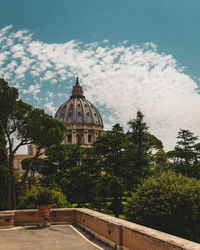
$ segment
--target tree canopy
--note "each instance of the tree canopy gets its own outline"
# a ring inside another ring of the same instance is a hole
[[[18,99],[18,92],[16,88],[9,87],[8,83],[1,79],[0,80],[0,103],[1,107],[0,114],[0,120],[2,125],[5,132],[6,137],[9,149],[9,172],[11,180],[11,186],[12,208],[15,209],[16,205],[15,185],[13,169],[13,164],[14,156],[18,149],[22,146],[30,144],[35,144],[37,148],[37,152],[35,158],[44,152],[44,150],[48,148],[53,145],[57,145],[61,143],[64,137],[65,125],[61,122],[56,120],[52,117],[47,114],[42,110],[33,108],[32,106],[23,102],[22,100]],[[23,179],[23,183],[28,175],[29,169],[27,169]],[[17,139],[16,143],[13,142]],[[43,152],[40,151],[44,148]]]
[[[174,150],[170,151],[167,153],[168,157],[172,160],[172,166],[176,172],[189,177],[194,177],[199,179],[200,177],[200,157],[199,144],[197,143],[198,137],[188,130],[182,129],[179,130],[177,138],[178,140]]]
[[[163,172],[155,176],[147,178],[142,185],[139,185],[135,193],[129,198],[125,208],[125,214],[127,219],[133,222],[137,223],[178,236],[199,242],[200,242],[200,212],[199,208],[200,200],[200,181],[193,178],[184,177],[180,174],[178,175],[171,171]]]

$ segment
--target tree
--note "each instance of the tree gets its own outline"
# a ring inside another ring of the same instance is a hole
[[[22,180],[22,184],[26,182],[25,181],[31,168],[34,161],[39,156],[45,153],[50,147],[54,145],[59,145],[63,140],[64,138],[65,124],[55,119],[47,114],[42,110],[38,109],[33,109],[27,117],[25,121],[25,126],[20,130],[18,134],[21,139],[21,141],[26,141],[26,144],[32,144],[36,145],[37,150],[35,155],[32,159],[28,168],[27,168]]]
[[[36,158],[33,162],[33,159],[31,158],[26,158],[21,161],[22,170],[23,169],[25,171],[30,168],[29,175],[27,179],[28,181],[29,186],[29,190],[31,189],[32,185],[36,184],[37,182],[38,184],[39,178],[38,173],[40,169],[41,168],[43,163],[43,159],[41,158]],[[31,169],[30,167],[31,164]]]
[[[123,171],[123,156],[125,147],[126,137],[123,131],[123,128],[119,124],[113,126],[112,131],[107,131],[106,134],[98,138],[94,144],[94,151],[98,157],[101,168],[102,177],[100,181],[101,181],[101,185],[102,189],[99,194],[101,195],[103,189],[104,191],[103,196],[106,192],[112,199],[112,204],[111,208],[115,216],[115,217],[119,217],[122,210],[122,198],[124,190]]]
[[[13,179],[13,163],[14,155],[19,148],[24,145],[32,144],[36,145],[37,150],[30,164],[22,178],[22,187],[25,182],[34,161],[37,157],[45,153],[46,150],[51,146],[60,144],[63,140],[65,128],[64,124],[56,120],[52,117],[48,115],[42,110],[33,108],[19,100],[15,108],[13,113],[10,115],[8,124],[6,128],[6,133],[9,145],[9,166],[11,175],[11,179]],[[12,199],[13,209],[16,205],[15,196],[15,191],[13,188],[12,193]],[[20,142],[14,146],[13,141],[16,137]],[[14,184],[12,181],[11,183],[14,189]]]
[[[171,171],[163,172],[155,176],[147,178],[142,185],[139,185],[136,191],[128,200],[125,209],[126,218],[131,221],[136,223],[175,235],[195,241],[200,242],[200,212],[199,208],[200,202],[200,181],[193,178],[184,177],[180,174],[178,175]]]
[[[1,124],[1,120],[0,122],[0,210],[5,210],[10,208],[10,179],[8,165],[7,152],[6,147],[6,143],[4,130]]]
[[[200,167],[199,162],[200,158],[199,149],[199,144],[195,144],[198,139],[198,137],[193,135],[193,133],[188,130],[182,129],[179,130],[177,138],[180,140],[178,140],[174,150],[170,151],[167,153],[169,158],[173,161],[172,165],[176,172],[180,173],[186,176],[191,177],[200,178]]]
[[[9,170],[11,182],[11,193],[12,209],[16,208],[15,182],[14,177],[13,164],[14,156],[18,149],[22,146],[30,144],[35,144],[37,148],[37,152],[32,161],[33,162],[38,156],[44,153],[46,149],[53,145],[57,145],[61,143],[63,139],[64,135],[65,127],[63,123],[46,114],[43,110],[38,109],[34,109],[32,106],[25,103],[22,100],[18,99],[18,91],[14,88],[9,87],[7,82],[0,78],[0,103],[1,105],[0,116],[6,136],[9,149]],[[22,180],[22,185],[24,184],[29,172],[31,168],[32,162],[26,171]],[[15,143],[13,143],[17,140],[15,139],[19,140]]]
[[[62,191],[70,202],[78,204],[78,206],[83,206],[87,203],[95,203],[96,195],[96,183],[99,172],[97,168],[95,168],[95,159],[92,148],[87,148],[81,147],[79,143],[76,145],[63,145],[55,146],[48,150],[46,154],[47,158],[43,160],[44,162],[42,167],[39,172],[42,176],[40,180],[42,183],[49,187],[53,187],[57,186],[62,189]]]
[[[142,180],[150,174],[155,163],[155,155],[157,151],[162,151],[163,147],[162,142],[153,135],[148,132],[148,126],[144,120],[144,116],[139,110],[137,113],[136,119],[130,120],[128,123],[131,129],[131,131],[127,133],[128,138],[128,142],[125,153],[125,157],[124,174],[125,175],[127,188],[129,191],[133,191]]]
[[[10,175],[8,167],[7,151],[6,147],[5,130],[8,120],[9,115],[12,111],[18,97],[18,93],[17,89],[9,87],[7,82],[0,78],[0,131],[0,177],[1,179],[0,183],[1,187],[0,188],[0,209],[5,210],[3,209],[8,209],[10,206],[10,200],[11,186]]]
[[[4,129],[7,125],[9,114],[12,113],[13,108],[15,105],[18,98],[18,92],[16,88],[12,87],[10,87],[6,81],[4,79],[0,78],[0,115],[0,120]]]

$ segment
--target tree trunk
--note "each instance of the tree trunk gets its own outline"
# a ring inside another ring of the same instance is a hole
[[[16,197],[15,182],[14,176],[13,165],[13,161],[14,157],[12,153],[13,152],[10,152],[9,161],[9,169],[11,184],[11,200],[12,210],[15,210],[16,208]]]

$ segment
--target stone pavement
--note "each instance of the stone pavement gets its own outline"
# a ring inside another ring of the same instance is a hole
[[[96,249],[105,250],[110,250],[113,249],[100,242],[80,228],[76,226],[68,225],[52,225],[47,228],[40,229],[36,227],[17,227],[9,229],[0,229],[0,250],[66,250],[98,250]]]

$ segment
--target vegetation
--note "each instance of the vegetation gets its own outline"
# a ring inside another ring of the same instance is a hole
[[[194,177],[200,179],[200,151],[199,144],[195,144],[198,139],[198,137],[193,135],[193,133],[188,130],[181,129],[178,133],[178,137],[177,135],[178,140],[177,145],[176,145],[174,150],[169,152],[168,151],[168,156],[173,162],[172,166],[176,172],[189,177]]]
[[[6,210],[10,208],[10,178],[8,166],[7,152],[6,147],[6,143],[4,131],[2,126],[0,122],[0,210]]]
[[[10,200],[12,209],[19,208],[32,208],[36,206],[39,193],[43,196],[42,201],[50,198],[47,193],[51,190],[53,202],[53,207],[68,207],[72,204],[79,207],[87,207],[111,214],[117,217],[124,216],[124,205],[127,218],[132,221],[187,238],[198,241],[199,228],[200,222],[198,209],[200,204],[199,200],[200,158],[200,144],[197,136],[188,130],[182,129],[178,132],[177,143],[174,149],[166,153],[160,140],[150,133],[142,112],[137,112],[136,118],[129,121],[130,130],[126,134],[118,123],[97,139],[92,148],[81,147],[81,138],[78,134],[77,145],[62,145],[65,128],[64,124],[47,115],[43,110],[37,109],[19,99],[17,89],[9,87],[7,82],[0,78],[0,204],[0,210],[10,208]],[[23,175],[17,175],[13,167],[13,160],[16,152],[22,145],[36,144],[36,154],[32,157],[22,161]],[[45,152],[46,158],[42,159],[38,157]],[[8,146],[8,153],[6,147],[6,142]],[[17,144],[13,142],[18,139]],[[34,187],[40,185],[44,187]]]
[[[94,144],[94,151],[99,159],[101,172],[101,176],[99,184],[100,186],[99,195],[106,197],[108,196],[112,198],[112,202],[111,209],[115,216],[118,217],[122,211],[122,202],[123,192],[125,191],[124,187],[123,172],[123,157],[126,140],[125,133],[124,135],[123,128],[117,123],[113,128],[104,135],[99,138]]]
[[[53,145],[57,145],[61,143],[63,139],[65,129],[64,124],[56,120],[52,117],[46,114],[43,110],[35,109],[32,106],[25,103],[22,100],[18,99],[18,91],[14,88],[9,87],[7,82],[0,78],[0,90],[1,110],[0,115],[1,123],[5,132],[6,137],[9,149],[9,159],[8,163],[11,182],[11,193],[12,209],[16,209],[16,197],[15,182],[14,171],[13,166],[14,156],[18,149],[22,146],[30,144],[35,144],[37,148],[36,154],[33,158],[32,162],[39,156],[44,153],[46,149]],[[25,182],[32,165],[31,163],[27,169],[22,179],[22,186]],[[14,143],[15,139],[18,139],[18,144]],[[41,153],[41,148],[43,150]]]
[[[61,145],[59,146],[55,146],[47,151],[47,158],[43,160],[43,165],[39,171],[42,176],[40,180],[43,184],[49,187],[61,187],[62,191],[68,198],[69,202],[78,204],[78,206],[82,206],[86,203],[91,202],[93,203],[96,196],[96,186],[97,180],[99,173],[98,169],[95,168],[93,164],[95,160],[92,153],[93,149],[83,148],[78,145]]]
[[[128,124],[130,125],[131,131],[127,133],[128,144],[127,145],[124,156],[124,162],[123,166],[125,182],[127,186],[126,190],[129,192],[134,191],[137,187],[138,184],[142,183],[143,179],[150,175],[151,175],[155,161],[157,158],[157,154],[163,150],[163,146],[161,141],[159,140],[153,135],[149,133],[147,124],[144,121],[144,117],[141,112],[137,112],[136,119],[131,120]]]
[[[66,198],[63,193],[62,193],[58,190],[50,190],[44,187],[34,187],[24,196],[20,197],[19,206],[18,204],[18,209],[29,209],[36,208],[38,204],[39,205],[47,205],[51,204],[53,208],[58,208],[71,207],[70,203],[66,201]]]
[[[200,202],[200,181],[193,178],[184,177],[180,174],[178,175],[171,171],[167,171],[155,176],[151,177],[144,181],[142,185],[139,185],[135,193],[129,198],[125,207],[125,214],[127,219],[133,222],[137,223],[156,229],[175,235],[195,241],[200,242],[200,212],[199,208]]]

